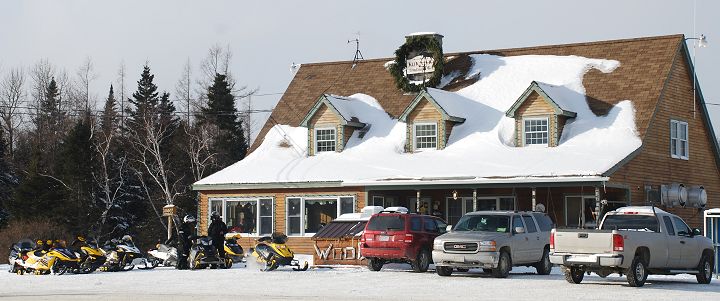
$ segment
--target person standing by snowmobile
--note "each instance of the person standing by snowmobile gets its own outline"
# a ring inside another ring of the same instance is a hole
[[[227,226],[222,220],[218,212],[214,210],[211,214],[211,222],[208,228],[208,235],[212,240],[213,244],[218,252],[218,256],[223,260],[225,256],[224,245],[224,238],[227,231]]]
[[[165,244],[170,244],[174,239],[176,242],[176,249],[178,253],[178,259],[176,267],[178,269],[188,269],[188,259],[193,240],[197,238],[196,231],[196,219],[190,215],[186,215],[183,220],[183,223],[180,225],[178,233],[173,233],[172,237],[167,240]]]

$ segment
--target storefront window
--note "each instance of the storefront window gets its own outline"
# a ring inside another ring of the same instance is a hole
[[[307,235],[315,233],[330,222],[342,214],[355,212],[355,197],[326,197],[309,197],[308,198],[296,197],[287,198],[286,202],[287,210],[287,233],[290,235]]]
[[[217,211],[220,215],[223,221],[227,224],[228,232],[243,233],[250,235],[272,234],[273,228],[274,207],[272,198],[223,198],[221,199],[214,199],[210,200],[210,212]],[[261,224],[257,223],[260,218]]]

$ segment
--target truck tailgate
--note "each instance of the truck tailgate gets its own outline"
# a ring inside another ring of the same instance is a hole
[[[555,231],[554,252],[559,253],[588,254],[596,254],[611,253],[613,249],[612,230],[569,229],[556,229]]]

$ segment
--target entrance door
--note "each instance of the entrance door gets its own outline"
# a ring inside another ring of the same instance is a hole
[[[567,196],[565,199],[565,225],[568,227],[575,227],[580,228],[584,226],[586,228],[592,228],[596,227],[595,206],[595,196]]]
[[[450,225],[455,225],[459,220],[462,216],[469,212],[473,212],[473,201],[472,197],[458,197],[456,200],[451,197],[447,197],[445,204],[445,215],[443,216]]]

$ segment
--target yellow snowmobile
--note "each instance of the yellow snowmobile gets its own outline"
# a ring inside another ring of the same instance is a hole
[[[263,266],[262,271],[271,271],[276,269],[280,266],[292,266],[294,271],[306,271],[308,268],[308,263],[305,261],[301,267],[299,261],[294,259],[294,253],[286,245],[288,238],[285,234],[276,232],[269,236],[262,237],[258,239],[252,254],[256,257],[257,262]]]
[[[78,236],[76,240],[73,244],[74,247],[81,246],[76,251],[80,256],[80,261],[79,266],[75,273],[91,273],[101,267],[105,263],[106,259],[105,254],[98,244],[95,239],[89,239],[89,240],[82,236]]]
[[[66,248],[64,241],[47,241],[44,248],[28,252],[15,260],[14,268],[17,274],[33,273],[37,275],[46,274],[51,274],[62,275],[68,271],[72,271],[78,268],[80,260],[75,253]]]
[[[245,256],[243,248],[237,243],[237,238],[238,240],[241,236],[238,234],[231,236],[225,238],[224,246],[225,256],[225,263],[224,268],[228,269],[232,267],[233,263],[238,262],[244,262],[244,258]]]

